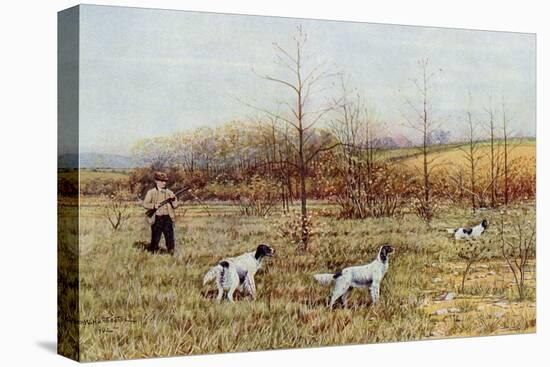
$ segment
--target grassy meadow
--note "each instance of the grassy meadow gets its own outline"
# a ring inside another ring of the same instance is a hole
[[[534,332],[536,323],[535,304],[535,261],[530,259],[525,300],[518,301],[510,270],[500,257],[474,264],[467,279],[464,292],[460,292],[461,272],[465,265],[456,256],[457,245],[444,228],[461,226],[467,217],[472,224],[486,217],[492,225],[498,221],[501,212],[486,210],[472,215],[469,210],[447,207],[429,227],[412,214],[396,219],[340,220],[328,215],[334,208],[323,203],[312,203],[311,208],[316,216],[317,234],[306,253],[277,234],[277,225],[285,219],[277,213],[264,218],[241,216],[232,205],[184,205],[177,210],[179,215],[176,225],[176,252],[174,256],[147,253],[142,247],[149,240],[150,230],[137,203],[128,222],[118,231],[112,231],[102,214],[101,202],[83,200],[80,214],[79,281],[80,357],[83,361],[321,346],[360,343],[388,342],[450,337]],[[355,290],[350,298],[350,308],[329,310],[326,305],[330,289],[314,282],[311,275],[317,272],[336,271],[347,266],[371,262],[382,242],[390,243],[397,249],[381,288],[381,303],[370,306],[367,290]],[[267,260],[256,277],[258,296],[255,302],[237,295],[235,304],[215,302],[215,285],[202,286],[202,275],[222,258],[253,250],[261,242],[269,242],[276,249],[276,257]],[[534,203],[524,203],[509,210],[534,217]],[[490,226],[486,238],[494,240],[494,252],[498,253],[496,224]],[[450,293],[456,294],[452,300],[443,300]]]

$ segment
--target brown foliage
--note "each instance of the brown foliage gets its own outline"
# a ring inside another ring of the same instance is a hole
[[[386,163],[374,166],[369,175],[370,178],[354,177],[350,179],[349,175],[339,177],[343,183],[338,191],[335,190],[335,199],[340,207],[340,211],[339,216],[343,218],[391,217],[398,217],[402,215],[412,193],[412,174],[402,167],[398,165],[390,163]]]
[[[252,216],[265,216],[271,213],[278,201],[277,186],[269,180],[265,180],[256,174],[251,180],[249,184],[245,186],[241,186],[234,199],[233,202],[239,207],[241,215]]]

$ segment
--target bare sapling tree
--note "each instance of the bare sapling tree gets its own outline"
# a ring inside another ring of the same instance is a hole
[[[110,224],[113,231],[117,231],[130,219],[131,215],[131,207],[129,201],[130,196],[131,198],[130,192],[120,190],[107,197],[108,203],[104,206],[103,211],[103,216],[107,219]]]
[[[430,153],[430,144],[432,135],[440,127],[440,121],[435,120],[431,96],[433,79],[438,73],[431,70],[428,58],[423,58],[418,61],[420,72],[417,78],[411,79],[418,97],[415,101],[408,98],[404,101],[409,108],[410,113],[404,115],[407,126],[420,134],[420,144],[418,148],[422,161],[421,177],[422,183],[421,193],[415,205],[416,214],[429,225],[434,216],[435,207],[434,203],[431,199],[431,176],[437,165],[435,163],[437,156]]]
[[[502,105],[502,119],[503,141],[504,146],[503,155],[503,191],[504,203],[506,207],[508,205],[509,193],[509,158],[509,135],[508,122],[507,120],[505,104],[503,98]]]
[[[511,180],[513,180],[512,168],[516,162],[512,159],[511,155],[512,151],[522,143],[521,139],[512,139],[513,133],[510,128],[510,123],[511,117],[503,97],[502,104],[502,139],[503,147],[502,156],[503,154],[502,163],[502,176],[503,184],[502,193],[504,205],[508,206],[510,199],[510,190]]]
[[[489,180],[490,198],[490,206],[494,208],[498,205],[498,179],[500,175],[500,157],[501,159],[500,145],[498,140],[498,136],[496,114],[492,104],[492,100],[490,97],[489,105],[485,110],[487,114],[487,120],[486,124],[489,135],[489,142],[490,148],[489,152],[490,176]]]
[[[535,256],[536,246],[536,237],[535,239],[536,227],[534,218],[525,211],[520,214],[512,214],[502,211],[501,214],[499,226],[500,250],[509,268],[513,275],[514,282],[518,293],[518,298],[522,301],[525,297],[525,288],[526,274],[528,270],[528,263]]]
[[[465,282],[471,268],[474,264],[486,258],[491,248],[491,241],[483,239],[479,239],[475,240],[469,240],[461,242],[458,247],[458,257],[466,262],[464,269],[462,273],[462,278],[460,290],[461,293],[464,293],[465,287]]]
[[[334,148],[339,144],[330,139],[320,142],[314,142],[315,128],[334,107],[332,103],[321,105],[317,101],[321,93],[326,90],[326,82],[339,74],[331,70],[325,62],[311,65],[311,60],[316,60],[307,53],[308,36],[299,25],[296,34],[293,38],[292,46],[286,48],[276,43],[272,43],[275,50],[275,63],[287,77],[264,74],[260,74],[261,78],[283,88],[282,100],[276,102],[282,109],[275,112],[267,108],[260,108],[256,106],[248,105],[263,112],[289,126],[291,131],[288,142],[295,155],[295,160],[286,159],[280,163],[289,165],[296,169],[299,180],[299,193],[301,205],[302,225],[302,236],[301,247],[306,250],[309,239],[307,221],[308,216],[306,182],[309,164],[321,153]]]
[[[471,93],[468,93],[468,105],[466,113],[466,146],[461,146],[460,148],[467,163],[469,172],[469,187],[466,189],[469,193],[472,212],[476,211],[477,202],[479,201],[477,184],[478,164],[480,159],[479,148],[479,140],[476,129],[471,108]]]

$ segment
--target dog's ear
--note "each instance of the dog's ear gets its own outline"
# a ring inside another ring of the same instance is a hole
[[[388,252],[388,247],[385,243],[384,245],[382,245],[379,251],[379,257],[381,261],[386,261]]]
[[[394,252],[394,248],[390,245],[388,244],[384,244],[380,249],[379,256],[381,261],[386,261],[388,257],[388,255]]]
[[[384,262],[385,261],[387,260],[387,251],[386,246],[382,246],[379,253],[380,260]]]

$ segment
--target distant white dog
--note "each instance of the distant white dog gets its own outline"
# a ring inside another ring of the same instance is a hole
[[[481,223],[472,228],[464,227],[453,229],[447,229],[447,232],[453,234],[456,241],[457,240],[468,239],[480,237],[488,228],[488,221],[484,218]]]
[[[388,258],[394,251],[393,247],[389,245],[384,245],[380,248],[377,259],[366,265],[349,267],[334,274],[330,273],[316,274],[313,277],[320,283],[326,285],[330,284],[334,281],[334,285],[330,301],[329,307],[333,307],[336,301],[341,298],[344,307],[347,307],[348,296],[353,288],[364,288],[369,287],[373,304],[377,303],[379,299],[380,284],[388,269],[389,263]]]
[[[262,260],[266,257],[272,257],[274,253],[273,249],[268,244],[260,244],[257,248],[255,252],[249,252],[239,256],[225,259],[209,270],[205,275],[203,279],[203,285],[215,279],[218,289],[217,302],[221,301],[223,297],[224,291],[227,291],[227,297],[230,302],[233,302],[233,295],[236,290],[242,291],[244,290],[255,299],[256,295],[256,287],[254,277],[256,273],[260,268],[262,264]]]

